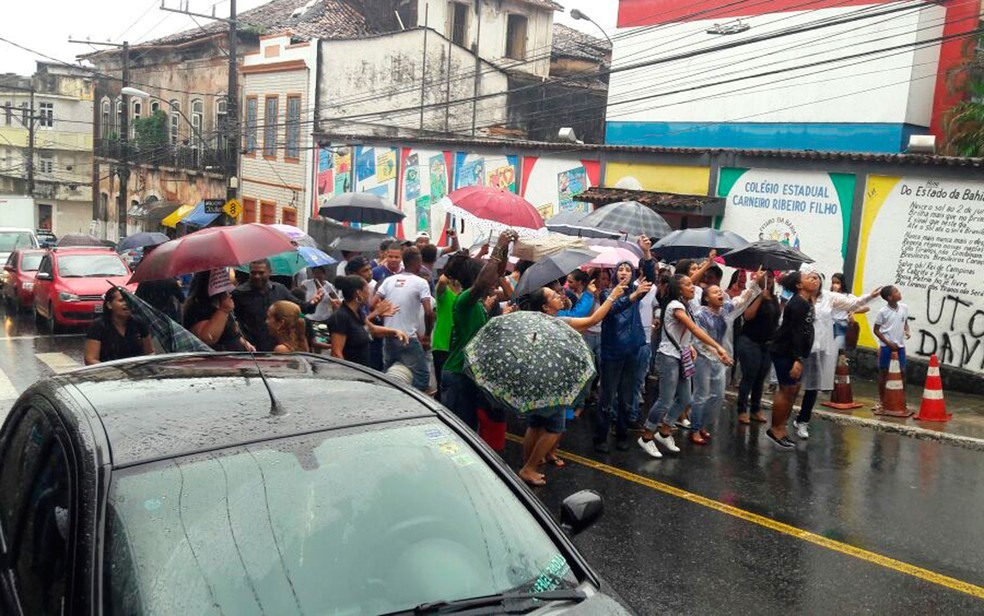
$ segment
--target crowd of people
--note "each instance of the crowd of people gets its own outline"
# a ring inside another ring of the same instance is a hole
[[[513,293],[529,262],[510,264],[509,246],[519,238],[510,229],[476,255],[460,250],[454,232],[449,230],[450,245],[438,248],[425,233],[414,242],[386,240],[374,259],[346,251],[331,283],[325,268],[315,268],[286,285],[273,279],[269,261],[257,260],[236,280],[225,268],[194,274],[186,299],[175,281],[143,282],[136,294],[178,321],[213,350],[285,353],[319,351],[387,373],[438,399],[496,450],[504,449],[507,410],[485,395],[466,370],[464,348],[491,318],[517,310],[537,311],[561,320],[581,334],[595,361],[598,375],[571,408],[528,413],[520,478],[532,485],[546,484],[545,466],[564,466],[555,453],[569,421],[589,411],[595,451],[608,454],[613,436],[617,450],[630,450],[633,442],[650,457],[681,453],[680,437],[699,447],[711,443],[715,415],[723,409],[727,383],[737,387],[736,423],[770,423],[766,435],[778,451],[795,448],[787,423],[794,401],[803,389],[801,409],[792,426],[797,439],[808,439],[812,411],[820,392],[833,390],[835,365],[857,315],[879,296],[887,302],[877,315],[874,333],[882,346],[881,363],[884,372],[893,353],[904,363],[907,313],[897,286],[882,287],[861,298],[848,294],[844,274],[834,273],[826,290],[822,275],[808,264],[793,272],[736,271],[726,287],[714,250],[701,260],[683,259],[672,265],[655,260],[649,237],[638,238],[639,264],[626,260],[613,268],[579,269],[520,298]],[[85,349],[86,364],[151,353],[148,328],[134,319],[118,288],[107,292],[103,314],[91,327]],[[771,419],[761,409],[767,381],[774,384]],[[648,409],[643,403],[648,386],[659,389]]]

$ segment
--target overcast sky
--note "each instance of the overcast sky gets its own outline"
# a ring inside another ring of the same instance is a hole
[[[195,23],[188,17],[160,10],[160,0],[53,0],[33,6],[35,11],[43,11],[43,15],[33,12],[29,4],[6,1],[21,7],[15,17],[10,9],[0,25],[0,37],[62,61],[74,62],[76,55],[93,51],[90,46],[67,43],[69,37],[84,40],[120,42],[127,39],[133,44],[194,27]],[[611,35],[615,30],[618,0],[559,0],[567,12],[555,12],[555,20],[600,36],[596,27],[588,22],[572,20],[569,16],[570,9],[577,8],[589,15]],[[25,75],[33,74],[36,60],[43,58],[0,41],[0,73],[13,72]],[[212,5],[208,0],[190,0],[190,11],[209,14]],[[237,9],[243,11],[264,4],[266,0],[237,0]],[[228,15],[228,1],[224,0],[215,5],[217,14]],[[179,7],[179,0],[165,0],[168,6]],[[306,0],[298,0],[299,7]]]

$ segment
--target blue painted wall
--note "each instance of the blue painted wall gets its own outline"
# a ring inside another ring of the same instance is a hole
[[[906,124],[840,123],[704,123],[672,122],[607,122],[606,127],[606,145],[716,148],[840,151],[879,153],[899,153],[904,151],[912,134],[929,134],[928,128]]]

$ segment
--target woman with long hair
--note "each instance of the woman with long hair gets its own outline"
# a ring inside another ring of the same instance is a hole
[[[545,476],[537,470],[539,466],[545,464],[548,456],[557,445],[565,430],[567,409],[560,409],[547,414],[538,414],[534,411],[527,416],[528,425],[523,444],[524,465],[518,473],[521,479],[533,486],[545,485],[546,481]],[[543,313],[562,320],[578,332],[582,333],[592,326],[602,321],[625,290],[625,286],[620,285],[615,287],[598,309],[591,316],[577,318],[557,316],[565,307],[565,296],[548,287],[542,287],[531,293],[523,306],[524,310]]]
[[[365,316],[361,308],[369,303],[369,285],[364,277],[357,275],[338,276],[335,282],[336,289],[342,293],[343,303],[333,314],[329,322],[329,330],[331,334],[331,353],[333,357],[343,359],[369,367],[370,363],[370,344],[371,338],[395,337],[405,344],[409,341],[407,335],[399,330],[374,325],[371,321],[377,317],[391,316],[396,313],[392,304],[386,300],[378,302],[374,311]]]
[[[772,365],[768,348],[778,326],[780,314],[780,305],[775,293],[775,274],[770,269],[766,274],[762,292],[751,302],[742,315],[742,327],[738,337],[735,351],[741,374],[738,390],[737,409],[737,420],[739,424],[748,425],[753,421],[765,423],[769,419],[761,412],[761,403],[765,380],[768,376]]]
[[[695,294],[695,286],[688,276],[674,275],[667,287],[667,304],[663,310],[662,335],[656,361],[660,377],[659,396],[650,410],[643,434],[638,440],[638,444],[646,453],[655,458],[663,457],[656,443],[675,454],[680,451],[673,438],[671,421],[682,413],[683,409],[692,403],[691,380],[695,370],[696,351],[692,345],[695,337],[712,349],[717,360],[731,366],[732,360],[724,347],[696,324],[691,316],[690,304]]]
[[[278,353],[309,352],[309,347],[306,334],[306,325],[299,306],[293,302],[285,301],[277,301],[272,304],[267,312],[266,324],[270,333],[276,341],[273,352]]]
[[[144,323],[133,317],[129,306],[119,287],[113,286],[104,294],[102,316],[93,321],[87,332],[84,350],[84,365],[92,365],[113,360],[153,354],[154,350],[148,327]]]
[[[188,297],[183,308],[183,326],[215,351],[226,352],[251,352],[256,350],[244,337],[234,316],[235,305],[230,292],[232,285],[231,281],[227,284],[223,281],[212,281],[212,291],[210,295],[210,283],[211,271],[201,271],[194,274],[190,285]],[[218,288],[223,290],[215,292]]]

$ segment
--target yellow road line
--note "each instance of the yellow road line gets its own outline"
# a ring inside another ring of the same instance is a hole
[[[563,458],[593,469],[720,512],[834,551],[847,555],[954,590],[968,594],[979,599],[984,599],[984,587],[959,580],[901,561],[838,541],[708,498],[687,491],[625,470],[565,451],[558,451]],[[508,439],[521,444],[523,438],[510,434],[506,434]]]

